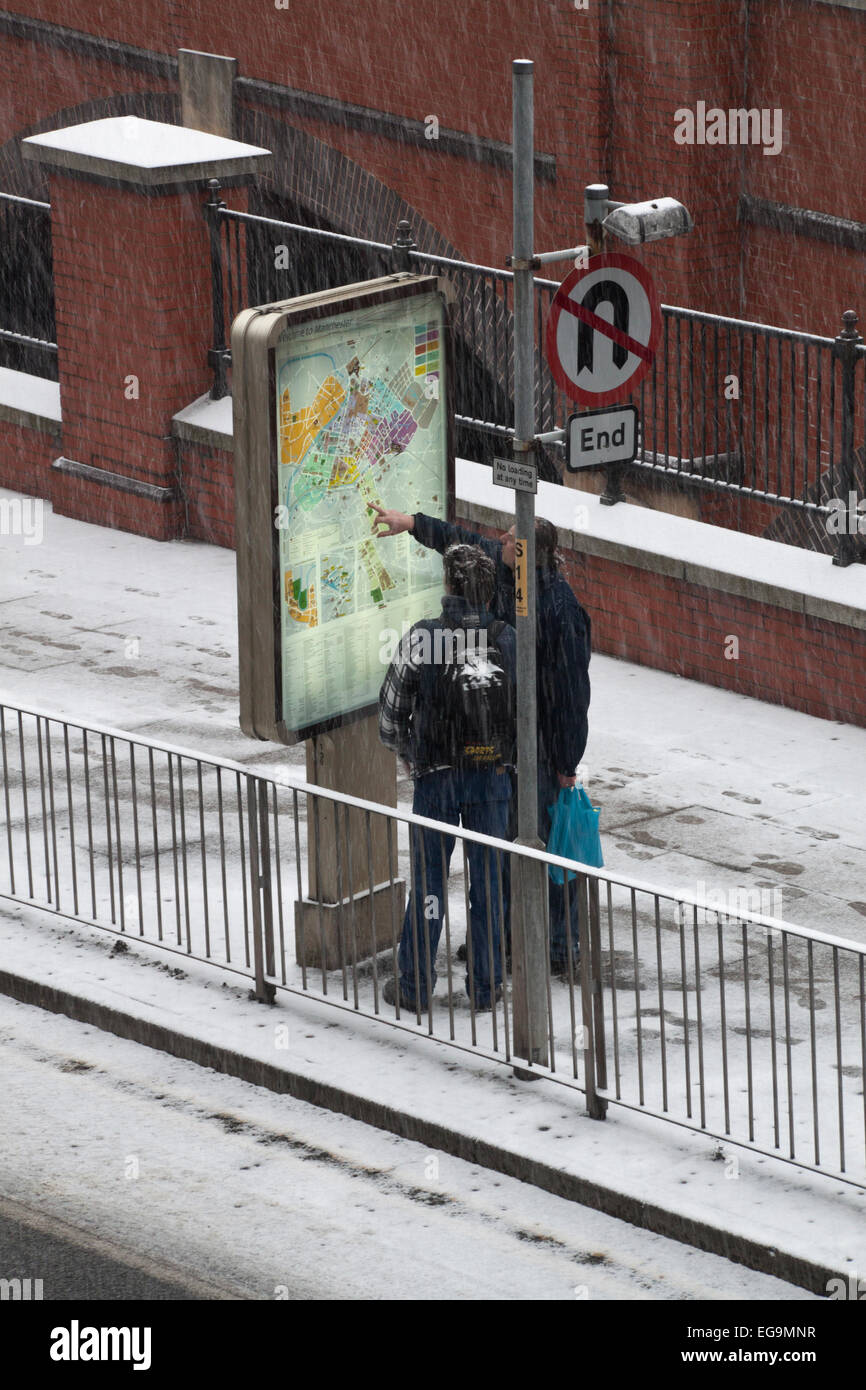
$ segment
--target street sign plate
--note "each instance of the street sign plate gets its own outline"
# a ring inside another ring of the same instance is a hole
[[[495,485],[506,487],[516,490],[537,493],[537,466],[506,459],[494,458],[493,465],[493,481]]]
[[[638,412],[634,405],[621,405],[572,415],[568,418],[566,433],[566,468],[575,473],[582,469],[632,461],[636,457],[638,437]]]
[[[562,283],[554,296],[546,328],[546,355],[555,381],[572,398],[585,407],[609,406],[627,397],[650,369],[661,330],[661,311],[652,279],[643,265],[632,257],[618,252],[591,257],[586,268],[573,270]]]

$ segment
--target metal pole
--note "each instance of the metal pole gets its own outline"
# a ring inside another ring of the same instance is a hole
[[[228,394],[225,330],[224,284],[220,224],[220,211],[226,206],[220,197],[220,185],[218,180],[212,178],[208,183],[209,195],[203,209],[208,226],[211,257],[213,331],[213,346],[208,352],[208,361],[214,373],[214,379],[209,398],[216,400],[224,398]]]
[[[273,974],[272,920],[262,920],[270,917],[270,902],[269,897],[263,913],[263,870],[258,816],[261,811],[258,792],[259,780],[249,775],[246,779],[249,838],[249,865],[253,926],[254,974],[255,984],[250,996],[259,1002],[272,1004],[275,1000],[275,987],[266,977],[268,973]]]
[[[408,220],[403,219],[398,222],[396,237],[392,245],[392,265],[394,273],[401,272],[410,273],[412,268],[409,253],[416,248],[411,226]]]
[[[856,328],[858,317],[854,311],[848,310],[843,315],[843,328],[834,343],[833,355],[841,361],[841,377],[842,391],[841,414],[840,484],[845,503],[844,530],[840,532],[833,564],[845,567],[858,560],[858,548],[851,530],[852,524],[856,534],[858,512],[850,506],[855,492],[854,443],[855,397],[855,379],[858,346],[863,341]]]
[[[585,232],[591,256],[604,255],[607,235],[602,222],[609,210],[609,185],[599,183],[586,186],[584,192],[584,210]],[[605,471],[606,486],[599,500],[602,505],[614,505],[627,499],[621,484],[623,465],[614,463],[606,466]]]
[[[535,465],[535,360],[533,254],[534,226],[534,152],[533,61],[513,61],[513,201],[515,454],[525,463]],[[518,845],[543,847],[538,837],[537,808],[536,609],[535,520],[534,493],[518,490],[515,496],[515,572],[517,659]],[[514,856],[513,934],[514,1052],[531,1063],[545,1060],[547,1033],[547,991],[548,951],[545,926],[546,867],[542,864]],[[515,1067],[517,1076],[535,1076]]]

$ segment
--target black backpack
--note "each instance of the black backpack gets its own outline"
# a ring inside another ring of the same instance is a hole
[[[486,628],[453,628],[453,636],[457,639],[451,651],[443,650],[443,660],[437,663],[434,697],[438,753],[447,764],[464,771],[491,769],[512,760],[516,733],[516,705],[514,684],[507,671],[499,641],[506,623],[495,621]]]

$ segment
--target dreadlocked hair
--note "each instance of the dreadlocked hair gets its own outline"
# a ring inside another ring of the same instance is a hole
[[[496,568],[492,559],[478,546],[460,543],[452,545],[445,551],[443,559],[444,575],[447,586],[453,594],[464,597],[472,608],[488,607],[494,595],[496,586]]]

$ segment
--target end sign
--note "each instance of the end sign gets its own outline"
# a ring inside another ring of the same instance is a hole
[[[631,462],[636,457],[638,437],[638,412],[634,405],[621,405],[570,416],[567,423],[566,446],[566,467],[571,472],[617,463]]]

